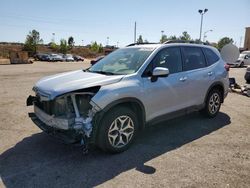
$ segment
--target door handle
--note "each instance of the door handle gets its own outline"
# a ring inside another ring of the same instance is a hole
[[[213,74],[213,72],[208,72],[208,76],[212,76]]]
[[[181,77],[179,80],[183,82],[187,80],[187,79],[186,75],[185,77]]]

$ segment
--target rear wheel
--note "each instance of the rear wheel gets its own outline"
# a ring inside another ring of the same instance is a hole
[[[98,145],[102,150],[107,151],[113,153],[118,153],[127,150],[132,143],[136,136],[136,135],[138,128],[138,121],[136,115],[131,109],[124,107],[117,107],[107,112],[107,113],[103,119],[102,123],[98,126],[100,126],[98,137]]]
[[[220,90],[216,89],[214,89],[210,91],[207,97],[204,109],[202,111],[203,114],[208,117],[211,118],[215,117],[218,113],[219,112],[222,100],[222,96]]]

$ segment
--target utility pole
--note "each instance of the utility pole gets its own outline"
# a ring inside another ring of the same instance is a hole
[[[55,43],[55,33],[52,33],[52,43]]]
[[[134,28],[134,43],[136,43],[136,28],[137,30],[136,26],[137,28],[136,23],[135,21]]]

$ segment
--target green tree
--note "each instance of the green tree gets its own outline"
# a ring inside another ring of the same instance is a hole
[[[178,40],[178,38],[174,35],[172,36],[171,36],[167,39],[170,40]]]
[[[221,38],[218,42],[218,48],[220,51],[223,47],[224,46],[227,44],[232,43],[234,42],[232,38],[226,37]]]
[[[99,48],[99,46],[96,41],[94,42],[92,42],[90,48],[91,51],[98,52]]]
[[[26,40],[24,46],[24,50],[28,51],[30,55],[34,55],[37,51],[37,47],[39,43],[40,45],[43,41],[44,40],[40,39],[40,35],[38,31],[34,30],[32,30],[32,32],[31,30],[27,36],[26,35]]]
[[[74,43],[74,39],[71,35],[68,39],[68,46],[71,48],[73,48],[75,41]]]
[[[167,41],[168,40],[167,35],[164,34],[161,36],[160,43],[163,43]]]
[[[191,36],[186,32],[188,31],[184,31],[180,37],[179,38],[180,40],[189,41],[191,40]]]
[[[103,47],[101,43],[99,44],[95,41],[96,42],[92,42],[90,48],[90,50],[94,52],[101,53],[103,52]]]
[[[58,51],[59,50],[59,46],[54,42],[50,42],[52,43],[49,43],[50,48],[55,51]]]
[[[101,53],[104,51],[102,44],[100,42],[98,52]]]
[[[137,43],[140,44],[144,43],[143,42],[142,34],[141,36],[140,34],[138,40],[137,38]]]
[[[64,54],[66,54],[68,50],[67,41],[65,39],[61,39],[60,42],[60,46],[59,51]]]

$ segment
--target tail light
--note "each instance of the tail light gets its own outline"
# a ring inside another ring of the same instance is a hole
[[[226,64],[225,63],[224,67],[226,70],[227,71],[231,70],[230,69],[230,65]]]

